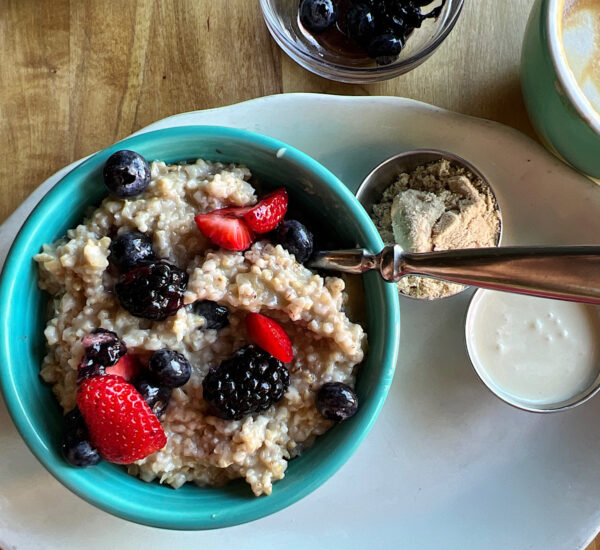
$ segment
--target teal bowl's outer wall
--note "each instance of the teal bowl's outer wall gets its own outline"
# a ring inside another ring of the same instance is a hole
[[[146,483],[128,475],[123,467],[105,463],[89,469],[79,469],[68,466],[59,454],[62,429],[61,411],[49,388],[40,382],[38,372],[45,349],[44,337],[46,295],[37,289],[37,272],[32,257],[46,243],[56,240],[81,221],[87,208],[100,202],[105,193],[101,180],[101,169],[111,152],[126,148],[136,150],[147,158],[172,162],[196,157],[247,164],[258,178],[272,187],[285,182],[292,201],[299,201],[306,208],[327,218],[345,246],[360,245],[372,250],[382,248],[382,241],[366,213],[352,194],[334,175],[308,156],[279,141],[246,131],[218,127],[188,126],[145,133],[125,140],[89,158],[62,179],[42,200],[24,224],[8,255],[0,281],[0,384],[9,411],[19,431],[32,452],[59,481],[87,501],[112,514],[142,524],[171,529],[212,529],[239,524],[271,514],[288,506],[311,492],[333,475],[353,453],[370,430],[384,402],[393,378],[399,343],[399,307],[395,286],[386,283],[375,273],[366,274],[365,283],[369,344],[367,357],[358,374],[357,389],[361,405],[355,417],[330,430],[300,457],[290,461],[285,479],[275,482],[272,495],[255,498],[245,483],[239,480],[220,488],[200,488],[190,484],[176,490],[154,483]],[[285,152],[280,160],[275,153],[283,148]]]
[[[532,123],[541,140],[556,154],[571,165],[584,173],[596,178],[600,178],[600,137],[580,115],[571,103],[561,86],[551,55],[547,21],[548,0],[536,0],[529,17],[525,33],[521,57],[521,83],[525,104]]]

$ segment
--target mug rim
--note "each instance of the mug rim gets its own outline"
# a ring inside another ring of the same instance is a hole
[[[546,20],[547,36],[552,62],[560,84],[570,102],[584,121],[600,136],[600,114],[594,108],[579,86],[568,64],[563,44],[559,38],[562,34],[562,19],[566,0],[547,0]]]

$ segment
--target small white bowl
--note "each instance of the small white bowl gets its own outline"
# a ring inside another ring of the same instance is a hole
[[[572,397],[558,402],[534,404],[529,400],[521,399],[501,388],[489,374],[477,353],[474,342],[474,327],[477,322],[478,306],[483,296],[487,293],[495,291],[480,289],[473,294],[467,311],[465,325],[465,339],[469,357],[474,368],[481,380],[491,392],[503,401],[514,407],[526,411],[540,413],[556,412],[571,409],[587,401],[600,390],[600,363],[597,368],[598,374],[587,387]]]

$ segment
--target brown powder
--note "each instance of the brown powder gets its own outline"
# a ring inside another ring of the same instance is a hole
[[[403,173],[383,193],[381,202],[373,206],[372,217],[386,245],[396,243],[413,252],[423,252],[467,248],[492,247],[498,244],[500,229],[500,215],[495,198],[486,183],[466,169],[446,160],[419,166],[410,173]],[[419,276],[406,276],[397,283],[399,292],[417,298],[432,299],[452,295],[462,290],[464,286]]]

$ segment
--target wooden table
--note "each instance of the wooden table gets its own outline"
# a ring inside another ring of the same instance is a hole
[[[264,95],[298,91],[361,95],[390,95],[410,97],[459,112],[503,122],[533,136],[521,96],[518,74],[521,41],[532,0],[468,0],[457,26],[435,55],[419,68],[402,77],[376,85],[356,86],[334,83],[312,75],[291,61],[272,41],[263,22],[257,1],[241,0],[105,0],[1,0],[0,7],[0,147],[5,161],[0,164],[0,223],[47,177],[70,162],[104,147],[154,121],[176,113],[225,105]],[[587,550],[600,550],[600,536]]]

